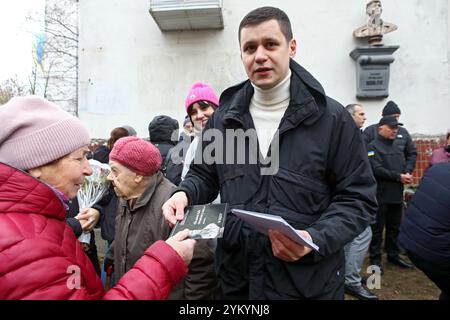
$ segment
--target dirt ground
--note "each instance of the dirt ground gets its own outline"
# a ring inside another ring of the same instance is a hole
[[[370,290],[379,296],[380,300],[437,300],[439,296],[440,291],[431,280],[429,280],[423,272],[416,268],[412,269],[403,269],[386,261],[385,256],[382,264],[384,269],[384,273],[381,277],[381,288]],[[360,274],[364,275],[368,265],[369,265],[367,258]],[[346,294],[346,300],[354,300],[356,299]],[[408,257],[402,256],[405,260],[409,261]]]

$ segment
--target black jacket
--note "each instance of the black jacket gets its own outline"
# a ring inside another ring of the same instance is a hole
[[[79,205],[77,197],[76,197],[70,201],[68,205],[69,205],[69,209],[66,217],[66,221],[74,232],[77,238],[82,234],[82,230],[80,222],[74,218],[79,212]],[[91,237],[90,238],[89,249],[85,253],[89,258],[92,263],[97,274],[100,276],[101,272],[98,257],[96,244],[95,239],[95,232],[92,230],[90,233]]]
[[[117,209],[118,199],[115,193],[112,185],[111,184],[108,191],[95,205],[94,203],[93,208],[97,209],[101,214],[100,224],[101,230],[101,235],[104,240],[108,241],[109,245],[114,240],[115,232],[115,220]],[[102,145],[97,148],[93,155],[93,159],[107,164],[109,163],[109,155],[111,151],[107,146]]]
[[[99,161],[99,162],[108,164],[109,162],[109,155],[111,151],[108,147],[104,145],[99,145],[93,154],[93,159]]]
[[[174,147],[177,142],[178,132],[179,128],[178,121],[168,116],[161,115],[153,118],[148,127],[149,135],[150,142],[156,146],[159,150],[161,154],[163,164],[168,153],[170,149]],[[176,137],[176,139],[172,141],[172,137]]]
[[[110,245],[114,239],[115,235],[115,223],[117,211],[119,200],[115,193],[114,188],[111,183],[108,191],[97,203],[92,206],[96,209],[101,213],[100,225],[101,229],[101,237],[106,240]]]
[[[167,166],[166,171],[166,178],[176,185],[178,186],[181,181],[181,177],[184,164],[184,160],[188,149],[192,141],[193,137],[187,135],[183,132],[180,137],[179,141],[175,147],[170,151],[169,155],[169,159],[166,159]]]
[[[418,187],[409,205],[401,225],[399,237],[399,241],[403,248],[414,255],[441,267],[444,270],[450,271],[450,163],[442,163],[435,165],[427,170]]]
[[[377,182],[377,197],[378,203],[393,204],[401,204],[403,201],[403,186],[400,174],[406,173],[404,153],[395,145],[394,140],[389,140],[378,135],[376,139],[371,142],[368,146],[368,153],[373,172]]]
[[[399,130],[396,139],[394,140],[394,144],[399,147],[404,154],[406,161],[406,172],[411,173],[413,172],[415,168],[417,155],[417,151],[415,146],[409,133],[404,127],[399,127]],[[367,145],[375,139],[378,135],[378,124],[373,124],[366,128],[363,133],[366,144]]]
[[[220,106],[208,122],[203,133],[202,148],[198,148],[198,153],[210,146],[205,138],[210,128],[214,128],[223,133],[223,144],[216,140],[224,150],[223,154],[218,151],[214,164],[192,164],[186,177],[178,189],[186,192],[191,204],[208,203],[215,199],[220,188],[221,201],[228,203],[230,208],[238,208],[280,215],[296,228],[308,231],[320,249],[319,253],[311,253],[294,263],[287,263],[273,256],[270,242],[266,236],[259,233],[232,214],[228,214],[223,238],[219,242],[217,253],[218,272],[225,297],[260,299],[321,298],[343,298],[344,267],[343,246],[359,234],[368,226],[370,217],[377,209],[375,194],[376,186],[363,145],[362,137],[349,113],[338,103],[326,96],[321,86],[308,72],[295,62],[291,60],[291,101],[279,126],[279,151],[273,149],[269,156],[279,154],[279,170],[272,175],[262,175],[261,170],[264,166],[258,158],[257,164],[251,164],[249,157],[251,143],[247,139],[235,146],[232,139],[228,140],[224,130],[255,129],[248,107],[254,91],[249,80],[227,90],[221,95]],[[244,150],[247,161],[243,164],[222,164],[229,155]],[[241,289],[244,294],[234,294]]]

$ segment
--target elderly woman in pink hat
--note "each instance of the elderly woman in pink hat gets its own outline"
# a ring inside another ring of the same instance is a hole
[[[105,293],[101,281],[69,225],[65,222],[66,210],[65,202],[76,195],[82,184],[85,176],[91,175],[92,171],[86,157],[90,140],[87,131],[79,120],[47,100],[34,96],[14,98],[0,108],[0,117],[2,124],[0,130],[0,299],[163,299],[167,297],[172,287],[185,276],[188,264],[191,260],[195,243],[193,240],[184,240],[187,236],[187,231],[178,234],[165,242],[158,241],[146,250],[144,254],[114,288]]]

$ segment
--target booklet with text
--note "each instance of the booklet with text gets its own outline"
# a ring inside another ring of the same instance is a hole
[[[276,230],[280,232],[292,240],[302,245],[310,248],[316,251],[319,251],[319,247],[310,240],[300,234],[287,222],[283,218],[279,216],[268,214],[256,212],[237,209],[231,209],[232,213],[241,219],[252,225],[255,229],[262,233],[267,235],[269,229]]]
[[[223,235],[224,225],[227,212],[227,203],[221,204],[212,204],[188,206],[185,210],[185,214],[184,219],[176,223],[170,235],[171,236],[185,229],[189,229],[190,233],[189,238],[194,239],[206,239],[221,238]]]

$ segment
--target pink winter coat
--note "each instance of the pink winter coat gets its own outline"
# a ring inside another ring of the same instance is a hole
[[[89,259],[84,253],[72,230],[65,221],[66,211],[60,199],[50,187],[24,172],[0,162],[0,299],[79,299],[83,300],[96,299],[166,299],[174,285],[186,275],[187,267],[181,257],[165,242],[159,241],[146,250],[143,256],[130,271],[126,273],[114,288],[105,293],[100,279],[97,275]]]

